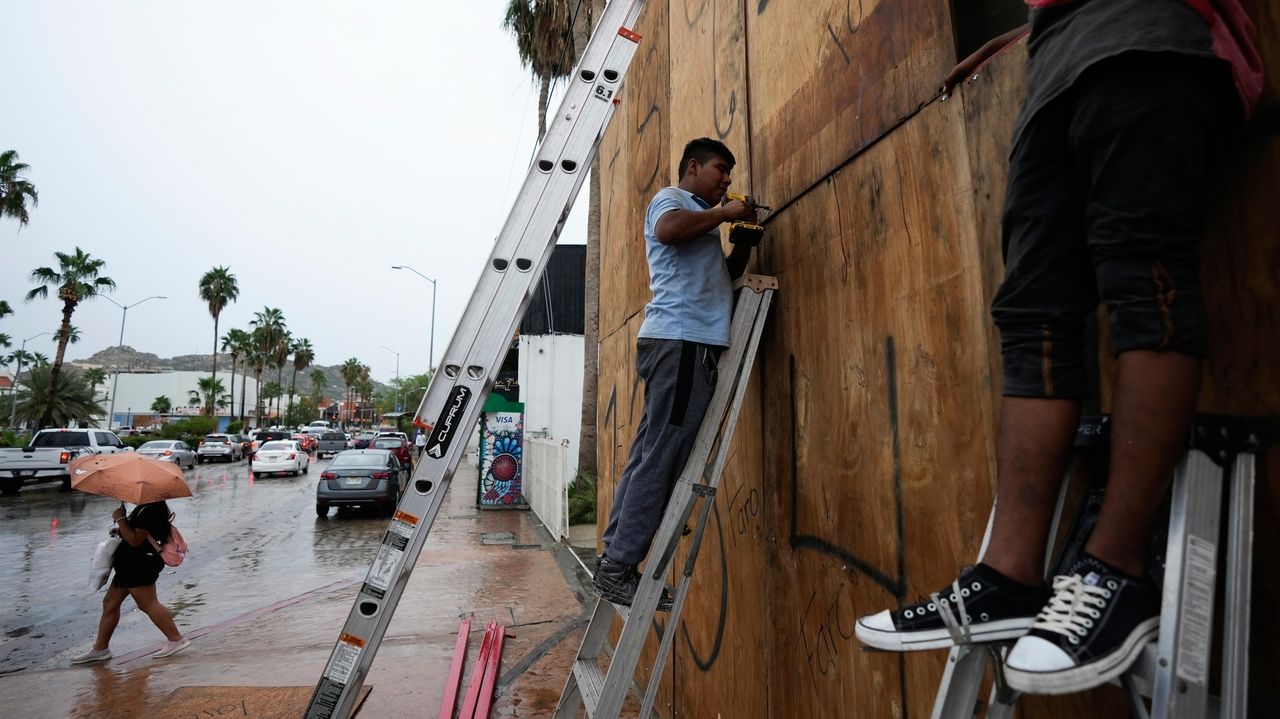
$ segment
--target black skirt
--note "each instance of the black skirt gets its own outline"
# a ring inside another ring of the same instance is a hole
[[[115,572],[110,586],[122,588],[129,588],[154,585],[164,567],[164,563],[148,542],[138,547],[134,547],[123,541],[113,556],[112,568]]]

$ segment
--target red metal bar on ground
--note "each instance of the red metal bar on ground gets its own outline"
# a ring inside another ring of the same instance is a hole
[[[484,673],[494,639],[496,624],[491,622],[487,625],[480,651],[469,682],[466,696],[461,711],[459,715],[460,719],[472,719],[479,696]]]
[[[439,713],[439,719],[453,719],[455,707],[466,657],[471,622],[469,618],[461,621],[453,659]]]
[[[473,719],[488,719],[492,702],[498,671],[500,670],[501,655],[505,634],[505,627],[497,625],[495,635],[495,640],[491,645],[479,698]]]

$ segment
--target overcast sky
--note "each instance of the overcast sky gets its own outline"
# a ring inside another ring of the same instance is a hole
[[[52,252],[82,249],[107,261],[103,272],[119,284],[111,297],[126,306],[153,294],[168,296],[129,310],[123,344],[164,357],[211,352],[214,325],[196,290],[200,276],[215,265],[227,265],[239,280],[240,298],[223,313],[218,332],[246,324],[264,306],[279,307],[294,335],[311,339],[319,364],[337,364],[355,355],[383,382],[395,374],[396,357],[380,345],[399,351],[402,376],[427,369],[431,284],[390,265],[406,264],[439,281],[435,347],[437,360],[445,348],[527,169],[536,138],[536,87],[518,61],[511,38],[498,27],[505,2],[235,0],[228,2],[35,2],[0,0],[0,66],[8,68],[0,120],[0,150],[17,150],[41,196],[26,228],[0,218],[0,295],[16,312],[0,322],[0,331],[20,340],[58,327],[61,305],[53,299],[23,302],[32,268],[57,265]],[[117,344],[122,310],[97,298],[81,305],[72,319],[83,339],[67,349],[70,361]],[[586,187],[560,242],[584,242]],[[27,349],[55,355],[51,336],[29,341]]]

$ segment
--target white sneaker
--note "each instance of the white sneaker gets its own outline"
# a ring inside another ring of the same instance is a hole
[[[112,658],[112,653],[110,649],[97,650],[90,648],[89,650],[72,658],[71,664],[83,664],[104,661]]]
[[[151,658],[162,658],[171,656],[187,648],[191,644],[190,640],[185,637],[179,640],[167,642],[165,647],[153,654]]]

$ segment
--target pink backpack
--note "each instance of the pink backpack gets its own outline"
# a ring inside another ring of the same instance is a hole
[[[162,544],[157,542],[154,538],[149,538],[162,560],[167,566],[174,567],[181,565],[188,551],[188,546],[177,527],[171,525],[169,539]],[[174,518],[176,514],[170,516],[170,522]]]

